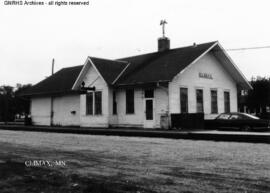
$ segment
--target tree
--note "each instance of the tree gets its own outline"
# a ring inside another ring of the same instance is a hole
[[[23,90],[27,89],[32,86],[29,84],[23,85],[19,84],[18,83],[16,88],[15,88],[11,86],[5,86],[7,85],[0,86],[0,121],[6,121],[4,122],[10,121],[14,121],[15,115],[18,114],[29,114],[30,101],[26,98],[20,96],[20,94]]]
[[[255,111],[256,112],[261,112],[261,110],[264,114],[267,110],[267,106],[268,108],[270,105],[270,78],[265,78],[267,77],[261,78],[263,77],[258,77],[255,79],[254,77],[250,82],[253,88],[253,90],[250,90],[248,93],[246,100],[246,104],[248,108]]]
[[[5,121],[5,122],[9,121],[13,119],[12,113],[12,109],[10,105],[12,102],[14,96],[13,87],[4,85],[0,87],[0,115],[1,121]]]

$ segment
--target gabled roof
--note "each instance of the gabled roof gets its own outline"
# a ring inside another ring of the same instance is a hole
[[[128,62],[124,61],[118,61],[114,60],[104,59],[93,57],[89,57],[97,69],[104,79],[108,84],[112,84],[113,82],[124,69],[128,64]]]
[[[194,46],[185,47],[174,49],[169,50],[161,52],[156,52],[143,55],[136,56],[125,58],[119,59],[123,61],[127,61],[131,64],[129,66],[115,84],[119,86],[124,85],[130,85],[134,84],[155,82],[164,81],[169,81],[181,71],[185,68],[215,44],[218,42],[211,42],[209,43],[201,44]]]
[[[72,90],[75,90],[79,88],[84,78],[90,67],[90,66],[94,66],[93,67],[105,82],[109,85],[113,85],[114,82],[123,71],[128,65],[128,62],[122,61],[118,61],[106,59],[98,58],[88,56],[83,68],[82,69],[73,86],[72,85]]]
[[[210,51],[218,58],[225,69],[231,74],[233,79],[242,87],[246,89],[252,88],[248,82],[218,42],[217,41],[174,49],[161,52],[157,52],[114,60],[104,59],[93,57],[88,57],[84,65],[67,68],[64,68],[48,78],[40,82],[27,91],[22,94],[25,95],[33,95],[53,93],[58,93],[78,90],[80,84],[91,65],[96,69],[98,74],[102,77],[107,84],[118,87],[132,85],[136,85],[161,82],[169,82],[179,73],[184,71],[188,67]]]

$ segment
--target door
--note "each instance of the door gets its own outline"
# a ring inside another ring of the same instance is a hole
[[[145,100],[145,109],[144,124],[144,128],[153,128],[154,126],[154,99],[148,98],[146,99]]]

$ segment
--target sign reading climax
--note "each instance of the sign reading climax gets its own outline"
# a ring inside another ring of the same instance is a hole
[[[213,79],[212,74],[199,72],[199,76],[200,78]]]

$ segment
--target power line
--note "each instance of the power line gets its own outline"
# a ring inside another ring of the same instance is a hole
[[[223,50],[227,51],[241,51],[250,50],[265,49],[269,49],[270,47],[270,46],[262,46],[258,47],[248,47],[238,48],[226,49]]]

